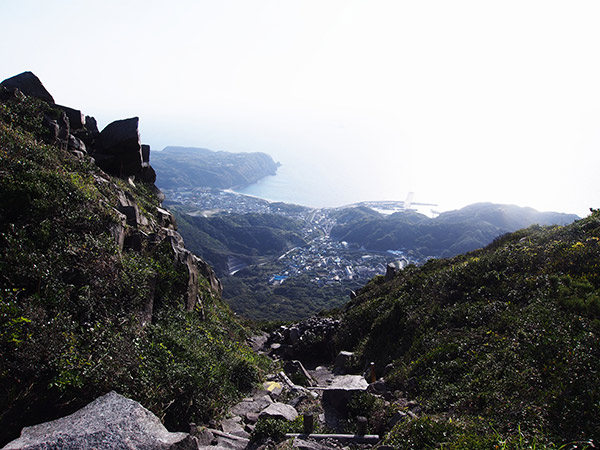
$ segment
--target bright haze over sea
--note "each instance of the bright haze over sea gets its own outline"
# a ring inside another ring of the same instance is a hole
[[[180,0],[169,2],[151,0],[55,1],[5,1],[0,8],[1,80],[27,70],[34,71],[57,101],[97,117],[100,128],[117,119],[139,115],[142,139],[156,151],[170,144],[236,152],[264,151],[283,164],[281,175],[293,171],[299,196],[321,200],[325,207],[365,200],[402,200],[412,191],[417,202],[438,203],[440,210],[455,208],[483,200],[586,215],[589,207],[600,207],[600,4],[597,0],[565,1],[541,0],[496,1],[436,0],[417,1],[389,0]]]

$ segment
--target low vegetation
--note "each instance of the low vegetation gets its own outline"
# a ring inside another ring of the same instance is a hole
[[[393,388],[403,392],[422,406],[424,417],[399,425],[388,434],[388,442],[398,448],[556,448],[567,443],[570,448],[583,448],[600,435],[600,211],[596,210],[589,216],[568,226],[532,227],[497,238],[489,247],[449,259],[431,260],[421,267],[409,266],[387,284],[381,276],[372,280],[346,308],[336,342],[339,349],[354,350],[359,354],[357,369],[374,360],[379,374],[389,372],[386,378]]]

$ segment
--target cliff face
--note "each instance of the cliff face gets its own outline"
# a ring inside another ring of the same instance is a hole
[[[33,74],[26,73],[0,84],[0,394],[0,445],[20,432],[21,427],[66,414],[104,393],[114,389],[141,402],[175,428],[186,427],[189,420],[201,422],[219,414],[228,402],[256,378],[258,369],[250,352],[243,346],[244,331],[220,299],[221,286],[212,269],[203,261],[185,249],[171,213],[161,207],[160,193],[154,185],[154,172],[149,163],[149,147],[141,145],[136,118],[117,121],[98,132],[95,120],[70,107],[58,106]]]

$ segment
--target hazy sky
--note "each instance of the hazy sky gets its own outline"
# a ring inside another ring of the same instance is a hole
[[[0,7],[0,80],[29,69],[39,77],[58,103],[76,107],[97,118],[101,127],[121,117],[140,116],[142,139],[157,151],[167,145],[184,145],[231,151],[265,151],[286,165],[302,159],[319,160],[318,172],[335,173],[332,183],[366,180],[389,198],[403,199],[410,190],[416,192],[415,200],[439,203],[442,210],[480,201],[491,201],[587,215],[588,207],[600,207],[600,0],[587,1],[319,0],[66,1],[4,1]]]

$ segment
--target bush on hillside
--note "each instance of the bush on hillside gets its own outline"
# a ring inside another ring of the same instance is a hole
[[[600,212],[594,211],[590,216],[569,226],[543,227],[536,226],[501,237],[487,248],[446,260],[432,260],[421,267],[408,267],[387,284],[375,279],[346,308],[336,342],[339,349],[357,351],[361,364],[374,360],[379,373],[391,362],[395,366],[387,381],[415,399],[431,414],[447,414],[468,424],[484,420],[504,438],[514,439],[520,435],[544,445],[586,440],[600,435],[600,323],[598,312],[600,289]],[[468,434],[471,425],[467,425],[464,432]]]

